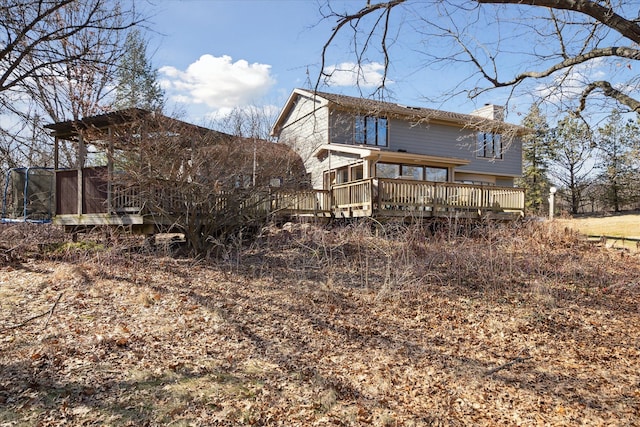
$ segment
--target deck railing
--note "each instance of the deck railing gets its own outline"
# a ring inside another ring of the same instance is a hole
[[[426,216],[446,215],[451,212],[466,211],[474,215],[489,211],[498,212],[524,212],[524,190],[519,188],[439,182],[414,181],[403,179],[381,179],[371,178],[348,183],[334,185],[331,190],[292,190],[282,189],[260,190],[254,189],[213,192],[203,201],[201,197],[193,196],[192,202],[182,188],[169,185],[150,190],[143,190],[138,186],[112,182],[106,191],[93,191],[94,197],[103,197],[102,202],[94,204],[106,213],[125,214],[145,214],[177,216],[187,213],[237,212],[248,217],[267,215],[297,215],[351,217],[378,215],[400,216],[416,214]],[[73,203],[69,203],[71,211],[58,213],[73,213]],[[74,176],[68,176],[67,181],[73,181]],[[110,204],[107,195],[111,195]]]
[[[329,192],[325,190],[292,190],[256,191],[251,189],[247,191],[221,191],[207,195],[206,201],[198,200],[197,206],[189,202],[188,198],[177,188],[160,188],[141,192],[138,186],[129,186],[113,183],[112,188],[112,213],[149,213],[148,211],[165,214],[175,214],[183,212],[190,208],[208,212],[223,211],[235,208],[245,214],[273,214],[329,215],[330,201]]]
[[[256,194],[241,201],[241,208],[257,212],[310,215],[329,215],[332,210],[337,216],[370,215],[376,210],[385,211],[434,211],[451,209],[482,210],[522,211],[524,207],[524,191],[518,188],[479,186],[465,184],[441,183],[384,179],[368,179],[351,183],[336,185],[331,192],[323,190],[276,191],[270,194]],[[136,187],[114,186],[112,205],[113,211],[119,213],[141,213],[146,204]],[[167,213],[176,213],[186,208],[184,200],[177,190],[162,189],[152,192],[152,205]],[[210,196],[206,207],[201,207],[209,211],[228,209],[231,198],[238,197],[232,193],[226,192]]]
[[[112,198],[111,207],[112,211],[118,213],[138,213],[142,210],[143,206],[141,199],[139,190],[137,186],[124,185],[120,184],[111,184],[111,190]]]
[[[322,216],[330,214],[330,195],[329,191],[308,189],[309,190],[282,190],[273,192],[270,208],[273,213],[309,215],[320,215]]]
[[[411,181],[390,179],[378,179],[378,208],[382,210],[448,210],[454,209],[475,210],[514,211],[524,211],[524,190],[520,188],[438,182]]]
[[[359,181],[337,185],[332,188],[333,200],[332,209],[337,216],[354,216],[369,215],[374,212],[395,212],[400,214],[404,211],[425,211],[434,214],[440,211],[465,210],[470,211],[524,211],[524,189],[517,188],[438,182],[412,181],[400,179],[366,179]]]
[[[333,202],[332,203],[332,210],[339,216],[346,214],[350,216],[354,214],[358,216],[369,215],[373,212],[373,198],[374,180],[369,179],[336,185],[332,189]]]

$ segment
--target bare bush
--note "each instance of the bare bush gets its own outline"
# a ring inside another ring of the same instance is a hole
[[[382,224],[365,221],[360,223],[337,227],[295,226],[282,230],[272,229],[244,255],[248,262],[262,261],[263,266],[270,265],[269,274],[294,274],[301,280],[313,280],[370,289],[376,293],[378,299],[411,297],[436,288],[453,290],[457,292],[501,295],[510,294],[544,294],[547,285],[561,283],[575,291],[577,286],[581,292],[603,287],[616,280],[615,272],[607,267],[614,254],[591,244],[576,233],[553,223],[532,221],[509,223],[467,223],[447,221],[435,225],[394,223]]]
[[[60,227],[49,224],[13,223],[13,224],[0,224],[0,264],[4,264],[22,260],[40,252],[48,246],[63,241],[68,238]]]

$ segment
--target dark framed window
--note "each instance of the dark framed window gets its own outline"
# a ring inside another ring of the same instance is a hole
[[[350,177],[351,181],[363,180],[364,176],[364,169],[362,164],[358,164],[360,165],[351,166],[350,169]]]
[[[425,181],[442,182],[448,182],[448,168],[436,167],[431,167],[427,166],[425,169]]]
[[[357,116],[355,122],[355,133],[354,140],[356,144],[379,146],[387,146],[388,134],[388,121],[385,117],[365,116]]]
[[[401,166],[397,164],[383,163],[376,163],[376,178],[388,178],[395,179],[400,176],[400,171],[399,166]]]
[[[342,167],[344,168],[337,169],[336,172],[336,183],[339,184],[345,183],[349,182],[348,168],[346,167]]]
[[[503,150],[501,138],[500,134],[483,132],[479,132],[477,135],[477,156],[483,158],[502,159],[503,155]]]
[[[376,178],[389,178],[393,179],[400,178],[410,179],[418,181],[443,182],[447,182],[449,175],[449,169],[445,167],[428,166],[400,164],[384,163],[380,162],[376,164]]]
[[[406,165],[402,165],[401,172],[401,176],[405,178],[410,178],[414,180],[420,181],[424,180],[424,167],[422,166]]]

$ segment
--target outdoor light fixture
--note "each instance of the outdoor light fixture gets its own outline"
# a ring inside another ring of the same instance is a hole
[[[553,220],[554,214],[554,208],[555,202],[554,204],[555,195],[557,191],[557,189],[555,186],[551,186],[549,190],[549,200],[548,198],[549,204],[549,220]]]

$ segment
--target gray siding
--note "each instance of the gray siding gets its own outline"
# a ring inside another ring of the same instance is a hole
[[[327,143],[328,139],[328,124],[327,109],[323,108],[314,111],[314,104],[317,109],[317,104],[310,98],[299,96],[295,105],[287,117],[282,126],[279,138],[279,143],[283,143],[289,145],[300,155],[304,162],[307,172],[311,174],[312,184],[314,188],[322,188],[322,173],[324,170],[323,162],[312,154],[322,145]]]
[[[519,139],[508,140],[503,136],[503,159],[491,159],[481,158],[476,155],[476,132],[468,129],[440,124],[415,124],[397,119],[391,119],[388,126],[389,140],[387,149],[391,151],[403,150],[412,153],[469,160],[469,165],[455,168],[460,171],[482,173],[494,175],[520,176],[522,169],[522,159],[521,143]],[[349,113],[334,110],[330,115],[331,143],[353,144],[354,132],[354,115]]]
[[[503,159],[488,159],[476,157],[476,131],[438,124],[413,124],[398,120],[391,120],[389,127],[389,150],[393,151],[402,150],[413,153],[470,160],[468,165],[456,168],[459,171],[488,173],[494,175],[511,175],[520,176],[522,168],[522,156],[520,140],[507,141],[503,139]]]
[[[397,119],[390,119],[388,123],[388,148],[380,147],[392,151],[403,150],[407,152],[442,157],[469,160],[468,166],[456,167],[456,171],[468,174],[485,175],[492,178],[487,180],[500,185],[512,185],[514,176],[522,176],[522,158],[521,141],[517,138],[510,141],[503,137],[503,159],[491,159],[479,158],[476,154],[476,132],[469,129],[441,124],[415,124]],[[318,157],[311,155],[322,145],[328,143],[353,144],[355,114],[334,109],[330,113],[325,106],[317,110],[319,104],[308,97],[298,96],[294,106],[281,127],[279,142],[287,144],[294,148],[302,158],[308,171],[311,175],[314,188],[322,188],[324,171],[352,163],[356,160],[350,156],[335,154]]]
[[[514,186],[514,179],[512,178],[498,178],[496,181],[496,185],[499,186],[506,187],[510,187]]]

